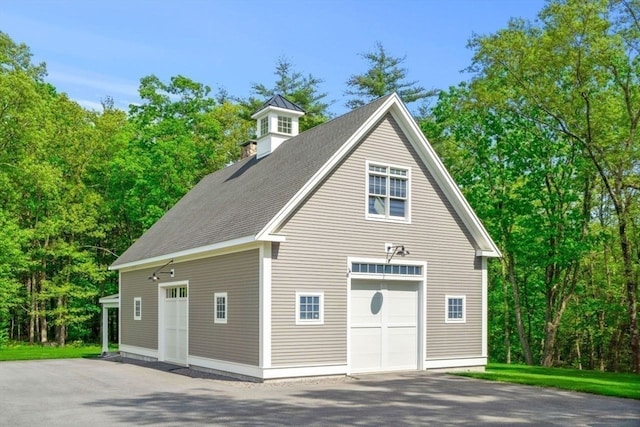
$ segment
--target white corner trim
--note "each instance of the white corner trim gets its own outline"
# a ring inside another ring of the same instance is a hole
[[[481,328],[482,326],[481,335],[481,339],[482,357],[488,357],[488,281],[487,258],[483,256],[481,263],[482,270],[481,271]]]
[[[121,352],[130,353],[142,356],[144,356],[158,359],[158,350],[151,349],[135,346],[123,344],[119,344],[119,351]]]
[[[425,360],[424,365],[425,369],[440,369],[453,368],[468,367],[485,366],[487,363],[487,357],[476,357],[474,358],[461,358],[441,359],[437,359]]]
[[[271,322],[272,310],[272,301],[271,297],[272,289],[272,246],[270,242],[264,242],[260,249],[259,260],[260,267],[259,284],[259,341],[260,345],[259,354],[259,364],[261,368],[269,368],[271,365],[272,341],[272,326]]]

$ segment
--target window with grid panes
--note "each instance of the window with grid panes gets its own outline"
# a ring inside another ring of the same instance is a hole
[[[377,164],[369,164],[368,169],[368,216],[372,218],[397,219],[408,219],[408,169],[388,166]]]

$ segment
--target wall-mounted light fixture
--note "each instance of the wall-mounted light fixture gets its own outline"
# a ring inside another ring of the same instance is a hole
[[[385,251],[387,255],[387,256],[386,260],[388,264],[396,254],[400,256],[403,257],[410,254],[411,253],[407,250],[406,250],[404,245],[394,245],[391,243],[386,243],[385,246]]]
[[[172,259],[158,269],[154,271],[150,277],[149,276],[149,280],[156,281],[160,280],[159,274],[168,274],[173,278],[175,274],[175,270],[173,268],[167,271],[160,271],[163,269],[167,266],[173,263],[174,259]]]

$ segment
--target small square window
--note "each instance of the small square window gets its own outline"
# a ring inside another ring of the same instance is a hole
[[[324,309],[324,294],[321,292],[296,292],[296,324],[300,325],[311,324],[324,324],[324,317],[323,313]]]
[[[278,132],[280,133],[291,134],[292,132],[292,121],[291,117],[279,116],[278,117]]]
[[[446,323],[466,323],[466,317],[465,313],[466,309],[466,296],[445,296],[445,311],[446,315],[445,320]]]
[[[141,306],[141,297],[135,297],[134,300],[134,320],[141,320],[142,315]]]
[[[222,293],[214,293],[214,323],[218,323],[225,324],[227,323],[228,309],[228,298],[226,292]]]

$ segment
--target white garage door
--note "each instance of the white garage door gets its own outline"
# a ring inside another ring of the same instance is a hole
[[[187,287],[165,288],[164,314],[165,360],[183,365],[187,365],[187,338],[188,318],[187,314],[188,302],[188,298]]]
[[[353,281],[351,292],[351,372],[365,372],[418,369],[418,283],[390,282],[381,283],[368,281]]]

